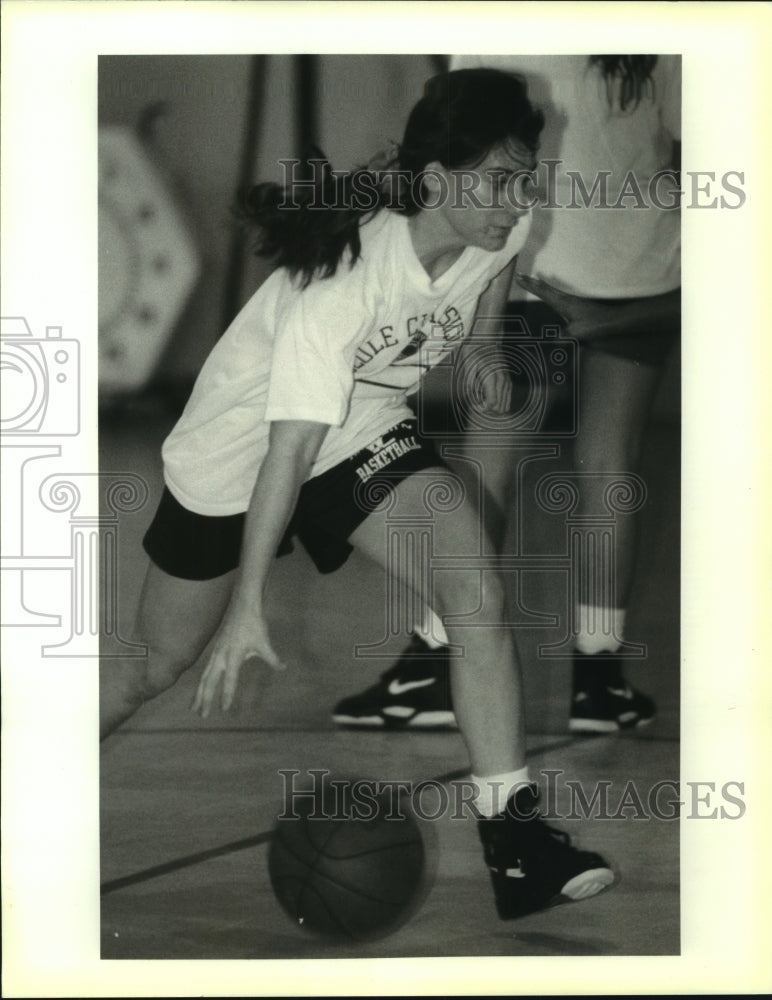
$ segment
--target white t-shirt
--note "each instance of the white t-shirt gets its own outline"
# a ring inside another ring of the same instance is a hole
[[[277,420],[307,420],[331,425],[311,473],[315,477],[351,456],[412,413],[405,399],[417,389],[420,378],[470,332],[480,294],[521,248],[528,232],[529,218],[523,215],[501,251],[491,252],[468,246],[449,269],[433,282],[415,254],[406,217],[384,209],[360,227],[362,254],[352,269],[344,260],[333,277],[314,281],[302,292],[284,268],[273,273],[251,298],[212,350],[199,376],[184,412],[162,447],[166,485],[181,504],[193,512],[214,517],[246,511],[268,442],[269,422]]]
[[[543,192],[556,206],[584,205],[585,198],[567,171],[579,173],[589,194],[600,171],[608,171],[606,204],[614,205],[622,192],[629,192],[617,208],[598,208],[599,193],[588,199],[591,207],[541,207],[534,209],[530,238],[518,260],[518,271],[536,276],[565,291],[582,296],[604,298],[642,297],[668,292],[680,286],[680,210],[656,206],[670,204],[674,182],[663,179],[658,184],[653,204],[648,187],[658,171],[669,168],[673,141],[680,139],[681,69],[679,56],[659,56],[652,74],[653,92],[645,95],[636,108],[624,111],[610,107],[606,85],[598,67],[590,67],[587,56],[488,55],[453,57],[452,68],[487,66],[521,74],[527,80],[530,99],[545,113],[545,127],[540,140],[539,160],[561,160],[561,166],[552,166],[551,186]],[[547,181],[547,172],[545,166],[540,166],[540,189]],[[639,190],[647,207],[637,207]]]

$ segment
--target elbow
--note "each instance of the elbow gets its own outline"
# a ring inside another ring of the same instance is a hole
[[[324,425],[302,421],[278,421],[271,424],[269,443],[269,452],[274,460],[286,468],[291,466],[303,479],[314,465],[328,428]]]

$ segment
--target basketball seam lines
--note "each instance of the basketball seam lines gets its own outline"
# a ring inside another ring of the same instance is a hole
[[[303,881],[304,891],[307,887],[308,875],[314,874],[324,879],[331,884],[350,892],[359,894],[373,902],[385,903],[391,906],[401,905],[376,896],[369,895],[357,887],[355,888],[327,874],[316,867],[322,856],[321,851],[318,852],[313,864],[309,864],[306,860],[298,856],[296,852],[288,849],[283,841],[279,840],[275,842],[282,845],[288,854],[307,868],[308,870]],[[301,880],[301,876],[294,874],[287,874],[276,877],[283,880],[292,879]],[[415,843],[413,840],[407,843]]]
[[[401,901],[394,901],[366,893],[360,886],[353,887],[321,871],[314,869],[310,869],[305,873],[305,877],[294,874],[288,874],[277,877],[277,881],[295,880],[302,883],[303,891],[312,890],[313,886],[309,884],[309,876],[312,874],[323,879],[330,884],[354,895],[359,896],[369,901],[385,905],[394,908],[400,908],[405,904]]]

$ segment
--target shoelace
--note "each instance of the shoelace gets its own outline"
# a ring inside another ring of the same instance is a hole
[[[543,841],[551,840],[559,842],[562,846],[566,847],[570,846],[571,839],[569,834],[546,823],[539,818],[533,827],[534,832],[538,831],[537,839]]]
[[[517,849],[530,847],[547,843],[551,845],[558,844],[566,848],[570,846],[571,840],[570,835],[564,831],[554,827],[544,821],[538,813],[533,818],[520,823],[519,828],[524,835],[518,838]],[[512,826],[508,823],[502,823],[495,836],[485,846],[486,861],[499,863],[497,859],[501,854],[514,847],[512,837]]]

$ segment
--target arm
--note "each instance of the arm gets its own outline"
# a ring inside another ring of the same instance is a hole
[[[294,510],[300,490],[314,462],[328,429],[327,424],[290,420],[271,423],[268,451],[261,466],[246,515],[241,561],[232,596],[216,637],[212,652],[201,679],[192,708],[206,718],[209,713],[218,683],[222,679],[222,706],[227,712],[233,701],[241,665],[249,658],[259,657],[275,669],[283,668],[270,642],[263,612],[263,596],[275,554]]]
[[[460,348],[459,357],[471,356],[478,347],[482,332],[486,335],[487,349],[485,357],[486,375],[475,380],[475,396],[485,412],[504,413],[511,407],[512,388],[511,381],[503,354],[491,364],[492,340],[503,339],[506,309],[515,272],[516,257],[491,281],[479,299],[471,334]]]

